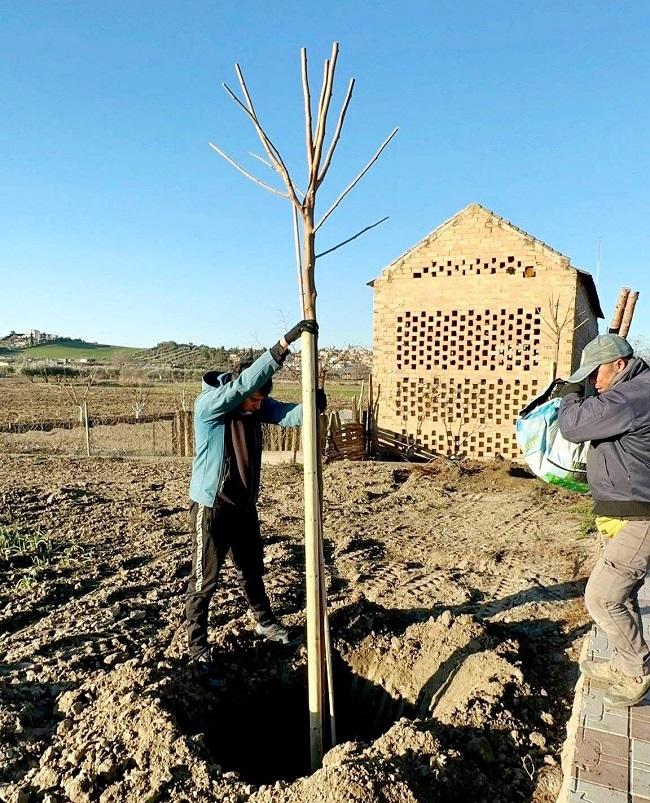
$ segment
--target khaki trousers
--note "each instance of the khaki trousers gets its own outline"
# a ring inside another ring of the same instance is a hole
[[[596,623],[606,634],[612,648],[612,665],[625,675],[632,677],[650,675],[650,649],[643,633],[643,627],[638,602],[638,592],[643,585],[650,565],[650,519],[630,519],[614,538],[607,540],[602,554],[591,574],[585,590],[585,605]]]

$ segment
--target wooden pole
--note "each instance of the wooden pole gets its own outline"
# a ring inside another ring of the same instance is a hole
[[[628,297],[630,290],[627,288],[621,288],[617,301],[614,313],[608,331],[610,333],[619,333]]]
[[[625,337],[628,335],[639,294],[637,291],[630,291],[627,297],[625,306],[619,331],[620,336]]]
[[[182,413],[183,421],[183,435],[185,443],[185,447],[184,452],[186,456],[192,456],[194,451],[193,442],[193,415],[192,411],[185,411]]]
[[[85,432],[86,454],[90,456],[89,426],[88,415],[87,402],[85,400],[83,403],[83,411]]]
[[[302,345],[303,456],[304,470],[306,589],[307,619],[308,690],[311,765],[313,771],[321,767],[323,754],[323,679],[322,666],[323,642],[322,589],[320,575],[320,546],[321,514],[318,466],[315,394],[315,380],[317,369],[316,348],[317,344],[316,337],[310,333],[304,332],[301,337]]]
[[[324,565],[324,556],[322,530],[320,537],[321,552],[320,557],[321,597],[323,605],[322,611],[324,642],[325,664],[327,687],[327,695],[329,719],[329,733],[331,746],[337,745],[336,724],[333,669],[331,639],[327,606],[327,600],[326,583]]]

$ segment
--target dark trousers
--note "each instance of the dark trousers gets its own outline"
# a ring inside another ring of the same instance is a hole
[[[263,549],[257,513],[254,507],[244,508],[226,504],[209,507],[192,502],[190,509],[190,518],[193,547],[192,572],[187,585],[185,612],[186,626],[191,656],[199,655],[208,649],[208,612],[210,601],[216,589],[218,576],[227,554],[231,552],[239,583],[257,622],[268,625],[274,618],[263,580]]]

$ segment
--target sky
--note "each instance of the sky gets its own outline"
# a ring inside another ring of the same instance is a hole
[[[308,47],[313,87],[318,84],[333,41],[341,43],[333,107],[337,111],[351,76],[357,83],[344,132],[317,204],[324,210],[361,168],[395,125],[401,130],[379,160],[319,232],[317,250],[321,252],[388,214],[388,221],[317,263],[318,314],[323,345],[372,344],[372,291],[367,285],[386,265],[467,204],[477,201],[572,258],[573,265],[595,273],[600,241],[599,291],[607,325],[621,285],[641,291],[630,336],[650,338],[650,103],[650,4],[643,2],[503,2],[386,0],[382,2],[211,2],[195,0],[0,1],[0,98],[4,115],[0,131],[0,335],[33,328],[103,343],[147,347],[163,340],[232,346],[271,345],[300,315],[289,203],[250,183],[208,147],[211,140],[268,182],[276,180],[269,168],[248,154],[262,151],[248,120],[222,89],[223,81],[236,89],[235,62],[241,65],[261,119],[300,185],[306,173],[299,52]]]

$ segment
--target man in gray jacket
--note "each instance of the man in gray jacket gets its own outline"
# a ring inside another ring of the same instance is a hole
[[[650,566],[650,368],[644,360],[634,356],[630,343],[619,335],[603,334],[588,343],[583,352],[581,367],[567,380],[559,413],[560,434],[573,443],[591,442],[587,459],[587,478],[592,494],[598,529],[607,538],[604,550],[593,570],[586,587],[585,602],[589,613],[606,634],[612,647],[612,662],[600,663],[590,660],[581,662],[581,670],[586,676],[609,683],[604,700],[612,706],[630,706],[639,702],[650,689],[650,649],[644,637],[637,596]],[[594,387],[596,395],[584,398],[584,383],[587,378]]]

